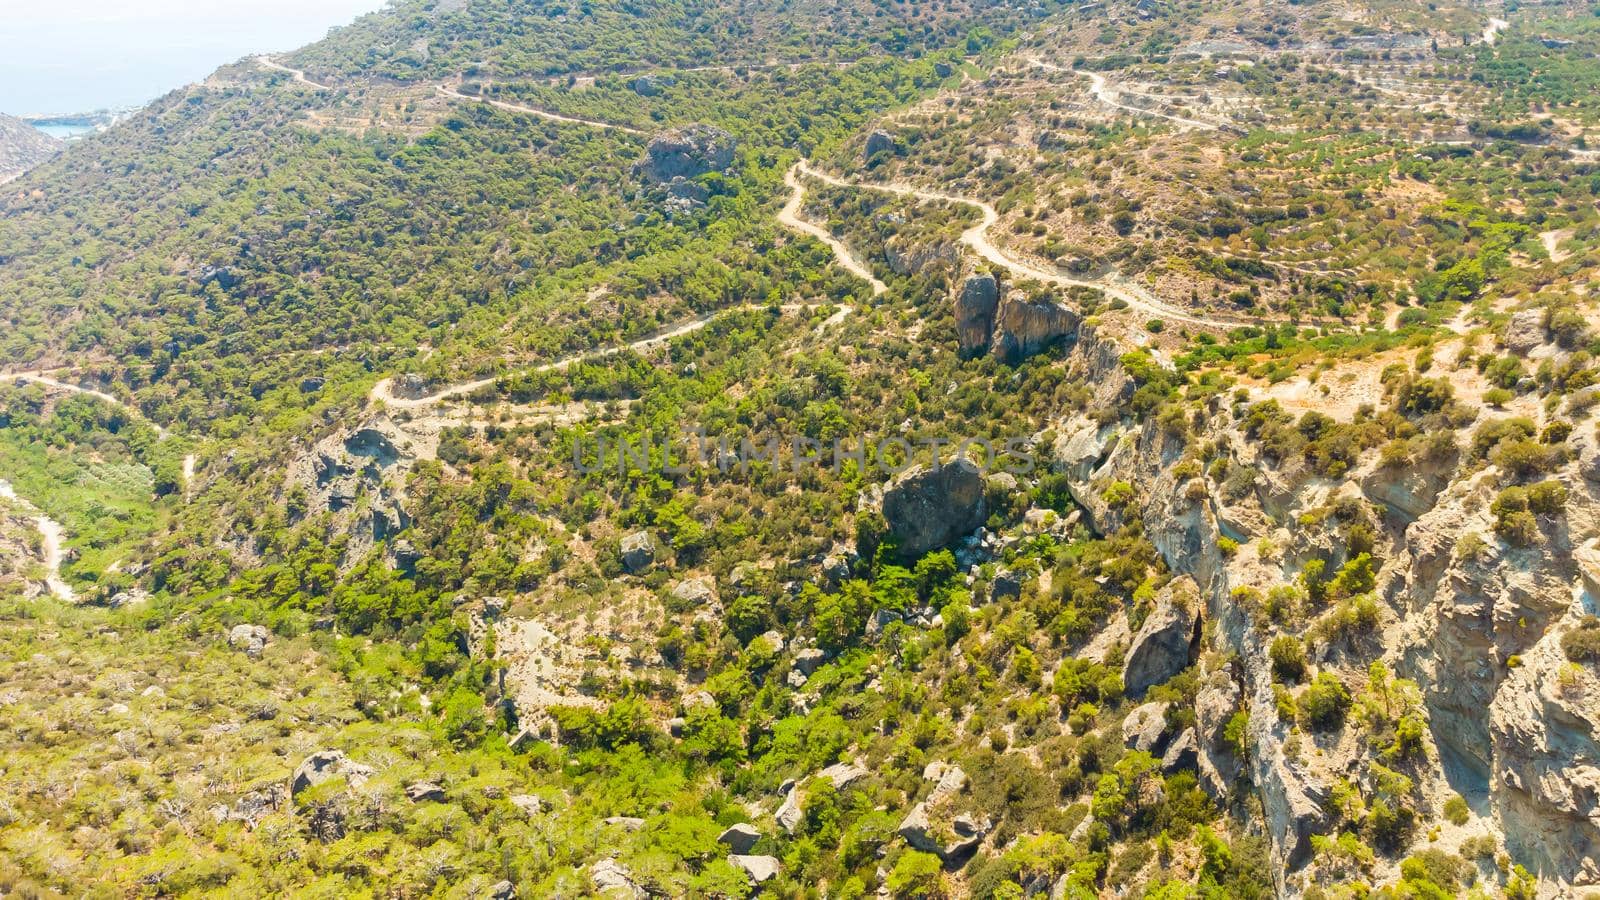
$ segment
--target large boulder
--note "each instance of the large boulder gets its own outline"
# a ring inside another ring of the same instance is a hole
[[[1165,682],[1189,666],[1198,622],[1199,590],[1192,578],[1181,576],[1172,580],[1158,595],[1153,609],[1132,641],[1126,656],[1123,675],[1125,691],[1131,697],[1141,697],[1150,687]]]
[[[970,460],[961,458],[933,469],[917,466],[904,473],[892,482],[883,494],[883,513],[902,554],[907,557],[916,557],[949,544],[980,526],[986,518],[984,479],[978,466]]]
[[[629,573],[638,574],[648,569],[655,562],[656,550],[654,540],[647,531],[640,531],[628,535],[622,539],[620,546],[622,564]]]
[[[1545,310],[1536,308],[1519,311],[1512,315],[1505,328],[1503,340],[1508,349],[1516,353],[1525,354],[1545,343],[1546,339],[1545,318]]]
[[[823,664],[826,660],[826,652],[818,648],[803,648],[796,652],[794,662],[795,668],[804,675],[808,677],[814,674]]]
[[[419,781],[407,785],[405,789],[406,796],[413,802],[443,802],[447,799],[445,789],[436,783],[428,781]]]
[[[395,377],[391,383],[390,391],[393,396],[402,399],[417,399],[426,395],[428,390],[428,383],[422,376],[414,373],[406,373]]]
[[[1169,775],[1184,770],[1196,769],[1199,765],[1200,753],[1199,742],[1194,728],[1184,730],[1170,745],[1161,759],[1162,772]]]
[[[1166,733],[1168,703],[1152,702],[1139,705],[1125,718],[1121,729],[1125,745],[1132,749],[1152,753],[1156,751]]]
[[[957,334],[960,348],[964,352],[981,351],[989,347],[999,301],[999,283],[993,275],[988,273],[975,273],[966,279],[957,295],[954,303]]]
[[[712,609],[720,612],[720,605],[714,584],[711,579],[701,578],[692,578],[681,582],[672,589],[672,595],[677,606],[683,610],[694,609]]]
[[[935,785],[925,800],[915,805],[897,827],[897,832],[912,848],[937,855],[947,864],[959,864],[968,860],[992,827],[991,821],[976,819],[969,815],[952,813],[953,802],[968,783],[966,773],[957,766],[936,761],[926,767],[923,775]]]
[[[784,789],[785,794],[784,799],[775,813],[774,818],[786,833],[793,834],[798,827],[803,817],[803,812],[801,804],[801,792],[798,784],[790,783]]]
[[[761,834],[754,826],[747,823],[737,823],[726,828],[718,837],[718,841],[729,848],[730,852],[734,854],[747,854],[761,838]]]
[[[244,823],[253,829],[261,820],[282,808],[287,798],[284,786],[280,783],[274,783],[261,790],[248,792],[239,798],[232,807],[220,804],[212,810],[214,819],[219,823],[233,821]]]
[[[723,129],[703,124],[695,124],[666,132],[653,138],[648,145],[646,158],[641,165],[645,174],[658,182],[665,183],[677,178],[691,179],[713,171],[724,171],[732,165],[737,145],[732,135]]]
[[[819,777],[827,779],[832,782],[836,790],[843,790],[870,774],[866,769],[854,763],[838,763],[825,768],[818,773]]]
[[[634,881],[630,870],[615,860],[607,858],[594,863],[590,869],[590,878],[597,894],[607,898],[643,898],[649,895]]]
[[[350,787],[361,787],[373,774],[373,768],[351,761],[343,751],[325,750],[310,754],[297,768],[293,775],[290,786],[291,796],[296,796],[310,788],[335,778],[343,778]]]
[[[775,877],[779,873],[780,865],[778,858],[770,856],[756,856],[735,854],[729,856],[728,860],[732,865],[745,873],[751,883],[759,885]]]
[[[1049,297],[1031,299],[1017,293],[1010,293],[999,306],[993,338],[993,353],[1007,364],[1015,364],[1042,351],[1058,340],[1076,334],[1080,320],[1076,313]]]
[[[231,647],[245,652],[247,656],[254,658],[260,656],[270,639],[270,631],[263,626],[251,624],[235,625],[229,633],[228,640]]]

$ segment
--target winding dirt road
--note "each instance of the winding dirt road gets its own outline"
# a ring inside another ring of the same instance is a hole
[[[571,117],[540,109],[488,98],[463,94],[445,85],[437,85],[436,88],[441,95],[455,99],[472,102],[484,103],[503,110],[531,115],[560,123],[582,125],[604,130],[611,130],[628,134],[643,136],[647,132],[625,125]]]
[[[1098,72],[1071,69],[1053,64],[1034,57],[1028,57],[1027,64],[1052,72],[1072,74],[1087,77],[1090,81],[1090,95],[1100,103],[1114,109],[1138,115],[1150,116],[1166,120],[1187,128],[1202,130],[1216,130],[1220,127],[1217,123],[1185,118],[1150,109],[1133,106],[1120,102],[1121,91],[1111,86],[1105,77]]]
[[[9,483],[0,478],[0,499],[12,501],[34,514],[34,525],[42,539],[43,560],[46,570],[46,586],[51,593],[62,601],[71,603],[77,600],[76,592],[61,576],[65,530],[62,525],[39,511],[34,505],[19,497]]]
[[[791,196],[778,215],[778,222],[792,229],[813,236],[832,249],[841,266],[870,283],[874,297],[887,291],[887,286],[872,274],[870,268],[851,253],[844,243],[825,229],[801,218],[801,209],[804,199],[804,186],[798,177],[804,162],[798,162],[785,173],[785,182],[791,189]]]
[[[91,397],[121,409],[136,417],[144,418],[141,411],[120,399],[103,391],[74,384],[56,379],[36,371],[26,372],[0,372],[0,382],[10,382],[19,384],[36,383],[51,389],[79,394]],[[151,426],[156,429],[158,440],[166,440],[169,431],[160,425],[150,421]]]
[[[760,304],[748,304],[701,314],[626,345],[607,347],[575,354],[529,368],[450,386],[428,395],[414,398],[398,397],[393,393],[393,378],[385,378],[376,383],[369,394],[369,399],[393,409],[419,409],[490,387],[502,379],[520,374],[533,374],[564,370],[580,362],[609,358],[625,351],[641,351],[662,345],[674,339],[702,329],[719,317],[733,312],[766,309],[770,307]],[[844,306],[818,326],[819,330],[843,321],[854,309],[849,306]],[[817,307],[804,304],[786,304],[779,307],[785,312],[806,311]]]
[[[904,185],[855,183],[816,170],[803,159],[797,166],[797,172],[834,186],[914,197],[922,201],[938,201],[964,205],[981,211],[982,220],[961,234],[961,240],[983,258],[1022,277],[1068,287],[1080,287],[1096,289],[1115,299],[1120,299],[1131,307],[1161,318],[1208,328],[1227,329],[1260,322],[1253,320],[1220,318],[1192,313],[1168,304],[1143,287],[1116,275],[1094,279],[1083,279],[1044,269],[1009,256],[990,240],[989,231],[999,220],[999,214],[992,204],[955,195],[925,190]]]
[[[285,66],[268,56],[256,56],[255,60],[257,64],[265,68],[290,74],[295,82],[299,83],[318,90],[333,91],[333,87],[313,81],[307,77],[304,71]]]

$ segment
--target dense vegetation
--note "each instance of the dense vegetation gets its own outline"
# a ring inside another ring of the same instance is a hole
[[[1261,898],[1283,889],[1286,848],[1263,828],[1262,765],[1291,764],[1326,778],[1296,882],[1311,897],[1533,896],[1535,880],[1489,828],[1479,800],[1443,790],[1425,692],[1384,644],[1407,501],[1473,477],[1480,527],[1436,555],[1499,564],[1567,553],[1600,373],[1582,285],[1595,262],[1600,176],[1578,146],[1592,106],[1580,50],[1518,36],[1476,48],[1477,13],[1445,4],[1373,3],[1362,27],[1430,35],[1400,54],[1460,108],[1383,104],[1368,75],[1397,60],[1348,46],[1353,27],[1328,3],[1260,13],[1201,3],[1060,10],[956,3],[414,2],[397,4],[289,57],[325,90],[241,63],[39,169],[0,202],[0,350],[9,370],[54,369],[127,405],[36,383],[0,386],[0,476],[69,532],[65,575],[85,605],[38,597],[38,573],[2,579],[0,893],[418,895],[583,896],[609,861],[641,890],[664,896],[776,896]],[[892,480],[879,466],[663,471],[581,467],[582,448],[688,427],[732,442],[980,439],[1027,448],[1036,469],[984,480],[983,537],[908,555],[873,498]],[[1089,282],[1070,290],[1000,274],[1000,297],[1065,307],[1074,325],[1020,360],[961,350],[952,300],[974,268],[961,236],[980,221],[975,207],[811,183],[800,213],[842,240],[889,287],[876,297],[821,244],[779,226],[785,171],[802,155],[860,182],[917,184],[995,204],[992,239],[1018,257]],[[732,162],[676,182],[652,175],[651,138],[696,122],[727,129]],[[1147,623],[1204,610],[1190,660],[1147,685],[1126,682],[1131,644]],[[1185,115],[1232,117],[1210,130],[1103,106],[1072,67],[1113,78]],[[1600,649],[1592,615],[1554,637],[1564,696],[1585,697]],[[1237,770],[1225,780],[1169,745],[1202,726],[1201,699],[1234,693],[1214,737]],[[718,836],[740,823],[780,871],[757,889]],[[1265,48],[1254,66],[1179,51],[1220,32]],[[1261,577],[1215,599],[1193,597],[1203,567],[1235,564]],[[485,378],[450,401],[375,400],[374,382],[405,377],[414,394]],[[1593,23],[1531,14],[1518,24],[1593,48]],[[316,751],[342,751],[355,766],[290,790],[296,770]],[[1092,481],[1072,472],[1136,455],[1158,461],[1140,474]],[[1186,319],[1112,299],[1119,282],[1151,290]],[[1238,513],[1204,547],[1181,544],[1180,525]],[[440,94],[447,83],[472,96],[624,128],[604,129]],[[1251,517],[1287,521],[1295,538],[1245,537]],[[705,326],[650,347],[618,347],[685,321]],[[1406,497],[1343,489],[1407,474]],[[31,527],[18,507],[0,504],[0,540]],[[1500,678],[1519,668],[1528,640],[1494,661]],[[1338,44],[1319,55],[1274,52],[1305,39]],[[920,809],[932,819],[916,845],[905,823]],[[1221,651],[1224,629],[1260,659]],[[642,534],[653,553],[642,565],[625,548]],[[1259,666],[1262,698],[1236,696]],[[1556,113],[1580,125],[1556,144]]]

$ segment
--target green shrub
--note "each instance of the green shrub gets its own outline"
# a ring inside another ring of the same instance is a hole
[[[1299,639],[1291,635],[1281,635],[1272,642],[1269,652],[1274,680],[1287,683],[1297,683],[1303,679],[1307,668],[1307,660],[1304,645]]]
[[[1299,698],[1300,712],[1308,726],[1319,731],[1334,731],[1342,725],[1351,701],[1351,695],[1339,679],[1328,672],[1320,672]]]
[[[1513,545],[1524,547],[1532,546],[1539,538],[1538,523],[1530,509],[1528,494],[1525,488],[1511,487],[1500,492],[1491,505],[1491,512],[1496,518],[1495,530],[1497,535]]]
[[[1559,513],[1564,509],[1569,496],[1566,487],[1558,481],[1548,480],[1530,486],[1527,491],[1528,509],[1536,515],[1553,515]]]
[[[1527,438],[1515,438],[1502,441],[1497,445],[1491,456],[1492,461],[1506,473],[1517,480],[1524,480],[1546,473],[1559,464],[1561,457],[1559,450]]]
[[[1564,653],[1570,661],[1578,663],[1600,663],[1600,617],[1590,615],[1584,617],[1576,627],[1561,637],[1561,645]]]
[[[1443,813],[1446,819],[1453,824],[1459,826],[1465,825],[1470,820],[1470,810],[1465,798],[1457,794],[1450,797],[1443,806]]]
[[[935,898],[944,896],[944,890],[941,861],[938,856],[909,849],[898,860],[886,879],[887,887],[894,897],[909,900],[920,900],[924,898]]]

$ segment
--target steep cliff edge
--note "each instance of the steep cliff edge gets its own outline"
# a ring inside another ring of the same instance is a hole
[[[1075,377],[1098,389],[1088,408],[1055,424],[1054,463],[1097,532],[1110,533],[1137,518],[1168,567],[1198,583],[1204,603],[1199,720],[1201,772],[1209,792],[1235,803],[1254,795],[1280,865],[1280,892],[1297,896],[1343,863],[1331,840],[1346,831],[1383,843],[1394,860],[1415,844],[1457,851],[1490,837],[1555,892],[1600,884],[1595,852],[1600,843],[1600,685],[1593,666],[1569,661],[1560,639],[1595,609],[1593,582],[1600,579],[1600,494],[1583,473],[1594,423],[1585,415],[1573,423],[1574,447],[1551,450],[1545,480],[1562,486],[1565,509],[1537,516],[1539,533],[1523,547],[1497,534],[1497,497],[1514,479],[1489,459],[1467,459],[1469,448],[1420,455],[1399,465],[1369,451],[1336,476],[1317,471],[1310,450],[1274,458],[1264,414],[1246,393],[1212,395],[1189,416],[1114,417],[1144,361],[1129,357],[1087,324],[1069,358]],[[1278,664],[1280,648],[1294,645],[1309,657],[1305,676],[1286,678]],[[1324,694],[1343,699],[1332,724],[1317,721]],[[1228,744],[1222,726],[1234,717],[1247,727]],[[1501,418],[1486,410],[1471,425],[1478,427]],[[1379,857],[1370,874],[1396,871]],[[1241,748],[1244,779],[1231,781]],[[1427,723],[1422,738],[1407,717]]]

